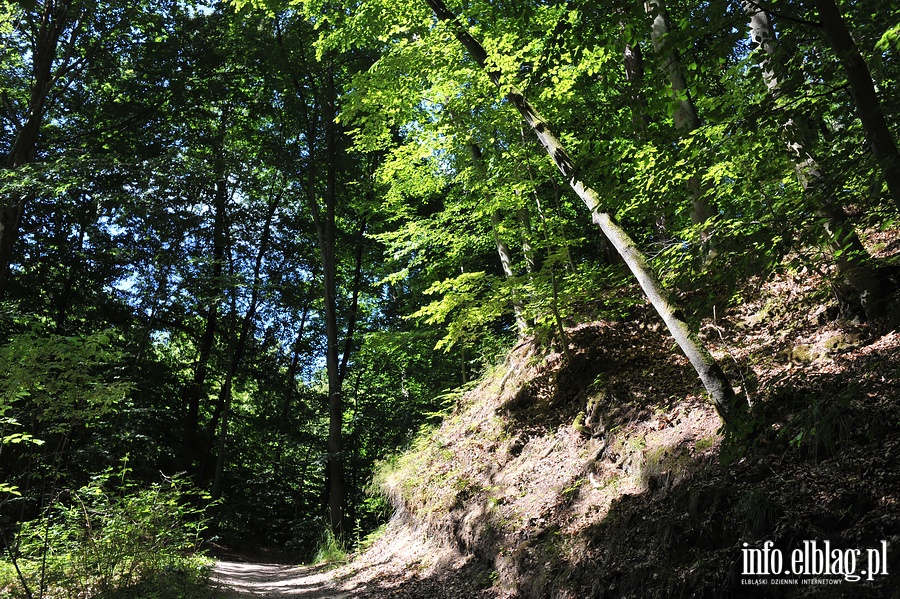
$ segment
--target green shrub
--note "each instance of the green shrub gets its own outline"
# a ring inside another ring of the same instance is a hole
[[[7,562],[0,567],[0,588],[14,597],[42,596],[55,598],[126,597],[184,598],[201,596],[208,569],[207,559],[195,554],[206,520],[204,514],[206,497],[192,490],[186,482],[174,477],[140,489],[125,480],[127,468],[117,475],[108,470],[80,489],[62,492],[40,518],[21,524],[12,552],[3,558]]]

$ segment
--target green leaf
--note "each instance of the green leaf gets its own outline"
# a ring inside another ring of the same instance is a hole
[[[900,23],[885,31],[875,46],[876,49],[882,52],[887,52],[891,47],[900,50]]]

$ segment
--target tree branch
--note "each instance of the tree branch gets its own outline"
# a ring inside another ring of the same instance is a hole
[[[14,124],[17,132],[21,130],[23,126],[22,123],[16,114],[15,109],[8,96],[5,90],[0,95],[3,105],[6,110],[7,114],[10,119]]]

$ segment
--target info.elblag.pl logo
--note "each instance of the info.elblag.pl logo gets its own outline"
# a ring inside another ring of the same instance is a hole
[[[862,580],[872,581],[879,576],[887,575],[888,551],[888,541],[881,541],[878,547],[862,549],[858,548],[843,549],[832,546],[830,541],[807,540],[787,554],[776,547],[773,541],[765,541],[761,547],[750,547],[748,543],[743,543],[742,556],[742,575],[749,578],[742,578],[742,585],[787,585],[840,584],[845,581],[854,582]]]

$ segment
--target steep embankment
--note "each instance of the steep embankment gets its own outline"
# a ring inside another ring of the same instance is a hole
[[[806,272],[775,276],[739,309],[703,323],[703,336],[752,404],[757,426],[753,437],[722,439],[717,419],[687,362],[645,311],[624,322],[598,322],[571,329],[572,360],[523,342],[479,387],[465,395],[441,426],[421,436],[413,448],[384,470],[381,484],[399,513],[385,535],[365,554],[337,574],[346,582],[365,580],[355,595],[379,596],[387,588],[400,597],[655,597],[806,596],[890,597],[900,585],[900,334],[897,330],[897,297],[892,298],[893,313],[885,322],[861,323],[836,319],[838,308],[819,277]],[[772,540],[790,569],[792,552],[808,540],[834,548],[863,550],[854,571],[865,569],[866,550],[888,542],[887,574],[854,582],[841,575],[809,585],[809,577],[779,576],[775,581],[743,573],[745,548],[761,548]]]

